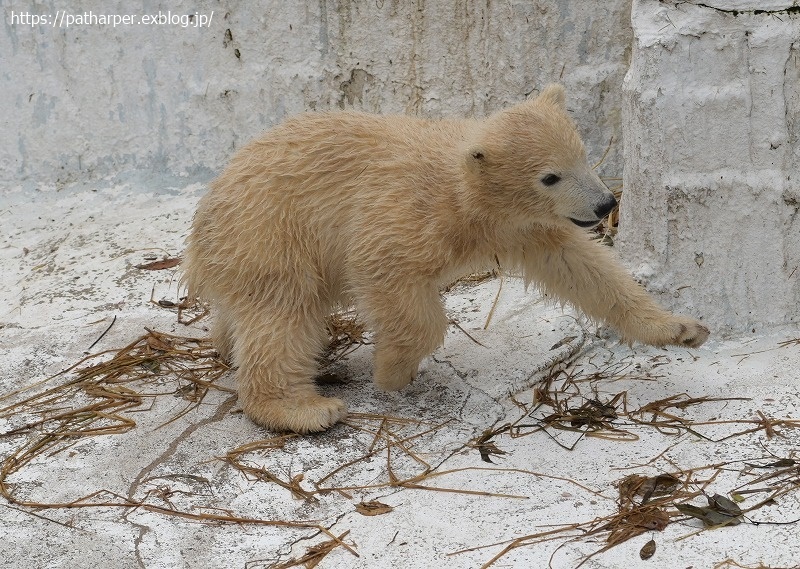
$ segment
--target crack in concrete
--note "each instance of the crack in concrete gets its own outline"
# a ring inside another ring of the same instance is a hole
[[[703,3],[685,2],[699,7],[714,10],[723,13],[730,14],[736,17],[740,15],[783,15],[800,14],[800,6],[793,6],[778,10],[753,9],[749,10],[725,9],[712,6]]]
[[[750,126],[751,132],[756,132],[758,129],[753,127],[754,118],[753,114],[756,97],[755,88],[753,80],[754,74],[748,73],[747,77],[749,101],[748,116],[748,121]],[[745,47],[745,63],[747,69],[752,69],[751,65],[752,47],[750,33],[746,32],[744,37]],[[755,154],[757,149],[752,139],[748,145],[748,153],[751,161],[757,160]]]
[[[134,541],[134,553],[137,565],[141,569],[147,569],[140,551],[140,546],[145,536],[151,531],[150,527],[144,524],[139,524],[135,522],[131,522],[126,516],[126,521],[128,521],[139,531]]]
[[[275,560],[276,563],[284,557],[288,557],[291,556],[293,549],[302,542],[312,540],[324,532],[317,530],[308,535],[300,537],[293,541],[286,544],[282,551],[277,552],[277,557]],[[324,528],[332,533],[331,531],[333,527],[340,523],[342,519],[354,511],[350,510],[341,513],[335,517],[334,521],[329,525]]]
[[[790,145],[794,145],[797,140],[797,133],[795,127],[795,122],[791,112],[790,94],[787,92],[790,87],[790,68],[792,60],[795,59],[795,69],[797,65],[796,61],[798,48],[796,42],[792,42],[789,48],[786,60],[783,67],[783,78],[782,93],[784,104],[784,113],[785,117],[784,121],[787,131],[787,141]],[[797,90],[791,94],[797,96]],[[786,158],[790,160],[790,153]]]
[[[464,382],[464,386],[469,390],[456,414],[458,419],[464,420],[464,410],[476,392],[484,396],[490,401],[494,402],[497,407],[495,414],[495,423],[501,419],[503,414],[502,409],[502,404],[500,400],[490,395],[490,394],[466,381],[468,374],[458,370],[450,360],[442,358],[441,360],[432,355],[433,361],[439,364],[446,365]]]
[[[215,413],[211,416],[195,423],[190,424],[187,428],[170,443],[166,450],[162,453],[142,470],[133,481],[129,487],[127,497],[132,500],[144,477],[169,458],[177,449],[178,445],[200,428],[209,424],[221,421],[230,411],[237,399],[237,395],[233,394],[221,403]]]
[[[445,364],[450,367],[453,371],[460,379],[465,380],[468,376],[468,374],[457,369],[454,365],[450,360],[444,358],[440,360],[436,359],[435,355],[431,355],[431,359],[437,363],[441,364]]]
[[[145,477],[156,468],[168,460],[175,452],[182,442],[203,426],[220,421],[228,414],[237,400],[236,394],[230,396],[220,404],[216,412],[210,417],[189,425],[182,433],[175,438],[161,454],[143,469],[139,473],[129,486],[127,497],[130,501],[134,501],[134,497]],[[128,512],[122,517],[138,530],[138,534],[134,540],[134,553],[138,567],[142,569],[147,568],[139,547],[151,529],[148,525],[139,523],[128,519]]]

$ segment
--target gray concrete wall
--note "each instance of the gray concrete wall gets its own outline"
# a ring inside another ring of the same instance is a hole
[[[800,133],[800,15],[797,0],[718,0],[711,2],[664,2],[656,0],[634,0],[632,21],[636,36],[631,69],[625,81],[625,193],[621,213],[619,249],[666,305],[705,318],[717,335],[758,332],[763,328],[800,322]]]
[[[599,171],[608,178],[621,176],[625,129],[625,194],[619,243],[622,254],[667,306],[705,318],[717,331],[738,332],[800,321],[800,227],[798,223],[798,126],[800,122],[798,0],[636,0],[633,5],[634,41],[631,26],[631,0],[448,0],[180,1],[165,5],[147,0],[133,8],[125,1],[3,2],[0,32],[0,196],[17,188],[24,192],[108,179],[152,191],[211,178],[240,145],[287,116],[304,111],[348,108],[429,116],[482,116],[536,93],[547,82],[560,80],[568,87],[568,104],[587,143],[591,160],[599,160],[613,136],[614,142]],[[94,17],[131,15],[129,23],[75,22],[67,28],[64,16],[85,17],[91,12]],[[189,24],[142,25],[143,15],[168,15]],[[195,25],[203,17],[211,21],[205,28]],[[621,82],[630,63],[624,94]]]
[[[378,112],[401,112],[433,117],[483,115],[532,95],[547,82],[560,80],[568,87],[568,103],[586,139],[591,158],[599,160],[613,135],[615,141],[600,171],[608,176],[621,176],[622,163],[620,88],[630,54],[630,0],[434,1],[367,0],[269,1],[211,0],[131,3],[119,0],[20,2],[3,2],[4,25],[0,29],[0,178],[5,188],[21,181],[27,187],[61,185],[106,177],[156,176],[150,181],[156,186],[176,176],[204,180],[219,170],[237,147],[287,116],[309,110],[352,108]],[[121,25],[76,23],[65,28],[64,15],[82,16],[91,11],[94,16],[131,14],[136,22],[145,14],[213,16],[209,27],[170,25]],[[47,19],[45,26],[19,23],[21,13]]]

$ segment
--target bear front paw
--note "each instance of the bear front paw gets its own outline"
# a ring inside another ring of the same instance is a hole
[[[695,348],[700,346],[706,341],[709,336],[710,332],[708,328],[699,322],[694,320],[689,320],[679,324],[679,334],[670,342],[677,345],[682,345]]]
[[[636,341],[655,346],[677,345],[695,348],[701,346],[709,336],[709,329],[698,321],[691,318],[670,315],[669,313],[664,313],[660,317],[639,321],[636,326],[630,327],[624,331],[624,338],[629,341]]]

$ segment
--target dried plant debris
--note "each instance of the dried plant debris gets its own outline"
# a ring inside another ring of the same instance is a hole
[[[11,504],[39,511],[43,509],[117,508],[128,510],[138,510],[205,523],[231,523],[293,528],[312,528],[327,534],[328,530],[313,522],[262,519],[236,515],[226,509],[204,507],[181,510],[175,507],[173,497],[184,492],[176,488],[177,481],[191,489],[191,495],[208,495],[208,481],[202,477],[185,474],[166,475],[141,481],[151,486],[141,501],[105,490],[98,490],[66,502],[44,502],[28,500],[17,495],[18,488],[8,480],[36,458],[53,458],[87,436],[123,434],[137,427],[132,413],[152,410],[152,401],[159,397],[179,397],[186,401],[184,408],[163,421],[162,426],[175,420],[196,408],[211,389],[234,394],[234,389],[220,384],[219,380],[230,368],[221,360],[208,339],[179,336],[148,330],[145,334],[124,348],[87,356],[66,370],[35,384],[1,396],[0,418],[12,427],[0,434],[1,438],[21,438],[24,442],[0,463],[0,494]],[[290,491],[300,483],[298,478],[287,485]]]
[[[576,364],[554,371],[528,393],[530,402],[513,399],[517,416],[476,433],[450,417],[434,422],[382,414],[352,413],[338,426],[335,443],[320,435],[313,444],[347,445],[355,454],[338,455],[320,471],[281,470],[282,459],[298,455],[310,438],[283,433],[231,449],[218,459],[255,484],[268,484],[305,503],[317,503],[323,495],[344,497],[360,515],[390,514],[392,507],[367,497],[377,490],[409,489],[524,501],[531,493],[527,487],[501,493],[486,490],[479,477],[510,475],[553,480],[578,488],[610,504],[607,516],[548,528],[496,544],[480,545],[451,555],[490,547],[499,549],[483,566],[493,566],[514,549],[557,542],[556,550],[576,541],[599,544],[593,556],[646,533],[652,538],[639,552],[643,560],[655,555],[659,532],[676,523],[695,533],[718,527],[718,531],[736,531],[735,524],[796,523],[792,520],[759,519],[760,508],[780,501],[800,488],[800,466],[794,454],[759,456],[688,468],[676,463],[665,449],[646,464],[636,465],[612,487],[594,488],[567,477],[502,466],[514,447],[510,439],[549,436],[568,452],[592,436],[624,443],[652,433],[694,439],[705,444],[759,432],[766,439],[785,440],[800,420],[770,417],[758,409],[741,418],[732,403],[742,398],[713,398],[684,393],[648,402],[632,402],[627,391],[605,392],[619,380],[653,381],[619,361],[587,374]],[[0,438],[23,442],[0,463],[0,494],[10,503],[35,512],[45,508],[132,508],[204,523],[232,523],[315,529],[328,539],[286,563],[262,562],[261,567],[313,567],[336,547],[358,554],[344,539],[347,533],[336,536],[316,522],[254,519],[206,505],[179,508],[181,493],[209,496],[209,481],[197,475],[168,474],[139,481],[150,488],[140,501],[101,489],[67,502],[42,503],[26,500],[9,479],[36,458],[49,459],[85,437],[125,433],[138,426],[133,413],[151,410],[156,397],[174,397],[185,403],[180,411],[162,419],[164,425],[195,409],[212,389],[226,392],[232,402],[233,390],[219,381],[228,370],[207,338],[182,337],[149,330],[126,347],[88,356],[60,374],[0,397],[0,419],[6,427]],[[326,356],[334,363],[370,339],[353,311],[333,314],[327,322],[332,342]],[[446,468],[449,457],[466,453],[474,463],[462,468]],[[474,486],[447,483],[451,476],[466,472],[474,475]]]
[[[185,325],[191,325],[207,316],[210,312],[208,304],[195,298],[181,297],[177,302],[167,299],[163,299],[155,300],[155,284],[151,292],[150,303],[161,308],[172,310],[176,310],[178,322]]]
[[[264,467],[258,465],[255,461],[246,459],[245,455],[262,455],[267,451],[284,448],[287,441],[299,435],[289,434],[269,439],[256,441],[242,446],[228,452],[223,460],[241,472],[249,480],[273,483],[286,489],[296,498],[312,501],[317,500],[313,492],[302,488],[301,483],[305,476],[301,472],[289,479],[285,479],[271,472]]]
[[[137,265],[136,264],[136,268],[144,270],[163,270],[173,268],[179,265],[183,261],[179,258],[167,258],[163,259]]]
[[[166,420],[164,424],[175,420],[198,406],[210,389],[233,391],[216,383],[229,368],[219,359],[216,351],[207,339],[184,337],[148,330],[145,334],[124,348],[87,356],[71,367],[46,380],[3,396],[0,402],[15,401],[0,409],[0,419],[5,419],[11,427],[0,435],[4,437],[27,435],[27,442],[0,464],[0,493],[12,503],[19,503],[6,482],[8,477],[38,456],[45,454],[52,456],[83,438],[104,434],[120,434],[135,428],[136,422],[131,415],[131,411],[145,409],[153,398],[167,394],[183,398],[187,403],[183,409]]]
[[[742,521],[741,517],[743,512],[736,503],[727,498],[718,494],[711,496],[707,496],[708,505],[702,506],[698,506],[691,504],[676,504],[675,507],[683,514],[701,520],[706,527],[720,527],[728,525],[737,525]]]
[[[596,399],[585,400],[580,407],[566,407],[541,419],[542,423],[548,427],[567,431],[590,432],[605,432],[609,434],[620,431],[613,426],[614,421],[619,418],[616,411],[617,397],[607,402],[602,402]]]
[[[331,314],[326,320],[326,324],[330,339],[329,344],[323,357],[330,363],[335,363],[362,345],[370,343],[367,337],[365,324],[358,319],[357,313],[352,309]]]
[[[483,432],[481,436],[472,441],[470,445],[478,450],[482,461],[489,463],[493,463],[490,456],[501,456],[507,453],[499,448],[490,440],[497,435],[508,430],[508,426],[504,426],[499,429],[488,429]]]
[[[651,558],[655,554],[656,550],[656,543],[654,539],[650,539],[640,550],[639,555],[642,560],[647,560]]]
[[[351,552],[354,556],[359,557],[358,553],[349,545],[342,540],[349,534],[349,529],[338,536],[334,536],[327,532],[332,538],[310,547],[305,554],[296,559],[291,559],[283,563],[269,565],[266,569],[289,569],[297,567],[302,567],[306,569],[311,569],[317,566],[331,551],[340,546]],[[252,563],[247,566],[252,567]]]
[[[682,470],[667,458],[664,451],[640,468],[652,468],[661,460],[673,469],[656,475],[633,474],[618,480],[617,511],[604,517],[581,523],[569,524],[487,547],[502,545],[501,550],[482,567],[490,567],[514,549],[561,540],[561,547],[573,541],[593,542],[603,538],[605,544],[581,562],[645,533],[664,530],[672,523],[685,523],[694,519],[702,521],[702,529],[727,527],[742,523],[763,523],[748,514],[800,488],[800,468],[793,458],[775,456],[767,460],[730,461]],[[502,457],[507,451],[496,452],[502,444],[498,437],[521,438],[544,432],[565,449],[574,450],[584,437],[599,437],[620,441],[637,440],[643,430],[652,429],[662,434],[679,437],[687,435],[711,443],[716,441],[700,431],[707,426],[725,427],[734,431],[718,441],[762,431],[767,439],[786,436],[787,431],[800,427],[799,420],[769,418],[759,410],[756,418],[725,417],[715,411],[733,401],[747,401],[741,398],[693,397],[685,393],[653,401],[632,409],[625,391],[609,396],[600,396],[595,385],[600,378],[608,385],[609,376],[617,373],[582,375],[573,367],[552,374],[533,390],[531,403],[527,404],[514,400],[521,413],[517,420],[485,431],[468,445],[478,451],[481,460],[489,462],[495,457]],[[734,471],[748,482],[726,490],[727,496],[708,491],[723,473]],[[687,410],[713,405],[715,418],[699,422]],[[750,494],[765,493],[762,499],[746,508],[741,504]],[[642,548],[640,554],[645,560],[654,554],[656,546],[654,541]],[[559,439],[561,433],[576,434],[571,444],[565,444]],[[795,523],[797,519],[768,523]],[[698,499],[704,499],[704,505],[695,505]],[[456,555],[480,547],[451,553]]]
[[[496,278],[502,273],[498,261],[496,269],[474,273],[460,277],[441,288],[442,292],[448,292],[453,288],[458,285],[464,284],[469,285],[475,285]]]
[[[739,563],[732,559],[729,558],[714,565],[712,569],[800,569],[800,565],[794,565],[790,567],[770,567],[760,563],[757,565],[744,565]]]
[[[768,438],[782,437],[784,431],[800,427],[800,419],[772,419],[760,411],[756,411],[757,417],[740,418],[723,416],[703,421],[686,412],[689,408],[712,404],[724,404],[737,401],[750,401],[740,397],[695,397],[682,393],[643,404],[637,409],[630,409],[626,390],[604,398],[598,395],[595,385],[602,379],[605,383],[620,378],[650,380],[612,368],[586,376],[574,375],[580,371],[573,367],[555,372],[543,380],[533,391],[533,403],[529,405],[518,404],[535,423],[517,420],[511,434],[517,436],[543,430],[564,448],[573,450],[584,436],[621,440],[636,440],[640,437],[636,432],[644,428],[654,428],[661,434],[671,435],[692,434],[700,439],[717,442],[756,432],[763,431]],[[704,429],[733,428],[737,429],[721,437],[715,438],[703,433]],[[556,431],[572,432],[579,434],[568,444],[563,443]],[[588,383],[593,391],[585,395],[580,386]]]
[[[273,483],[285,488],[297,498],[316,502],[318,495],[334,493],[350,498],[352,492],[392,488],[408,488],[473,495],[526,499],[528,496],[497,494],[478,489],[445,487],[434,484],[446,479],[447,475],[466,470],[483,470],[483,468],[442,470],[427,462],[416,446],[420,442],[430,443],[453,419],[447,419],[439,423],[375,414],[351,413],[342,425],[347,429],[336,438],[340,443],[352,438],[353,446],[361,446],[365,449],[362,455],[332,465],[329,471],[306,482],[304,475],[281,476],[269,471],[264,464],[270,463],[270,453],[284,452],[290,455],[298,452],[298,445],[307,444],[307,438],[290,435],[254,442],[230,451],[223,460],[240,471],[250,480]],[[382,474],[377,479],[373,471],[376,462],[383,462]]]
[[[393,507],[373,499],[372,501],[364,502],[363,501],[356,505],[356,512],[365,516],[374,516],[386,514],[391,512],[395,509]]]
[[[771,502],[772,498],[762,501],[747,509],[743,509],[732,500],[718,494],[706,495],[705,490],[723,470],[735,463],[725,463],[649,477],[641,475],[629,475],[618,482],[617,511],[609,515],[582,523],[571,524],[514,539],[510,543],[494,544],[450,553],[454,555],[486,547],[505,545],[499,552],[481,567],[489,568],[514,549],[542,544],[560,539],[563,545],[574,541],[595,542],[600,538],[606,543],[592,554],[585,557],[576,567],[580,566],[593,557],[644,533],[665,530],[670,524],[691,519],[702,520],[704,528],[720,528],[741,523],[758,523],[748,519],[745,514]],[[773,497],[797,490],[800,482],[795,471],[795,477],[784,485],[774,488]],[[654,539],[640,549],[641,559],[648,559],[655,553],[656,543]],[[698,506],[689,503],[702,495],[708,505]],[[710,476],[700,477],[705,470]]]
[[[619,207],[617,207],[593,230],[599,239],[606,245],[613,246],[613,239],[618,231],[619,219]],[[601,178],[603,182],[614,195],[619,203],[622,198],[622,178],[618,177],[604,177]],[[614,137],[612,136],[603,154],[600,159],[593,167],[593,169],[599,168],[604,162],[607,156],[614,144]]]

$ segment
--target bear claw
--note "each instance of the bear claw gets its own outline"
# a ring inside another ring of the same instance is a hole
[[[710,332],[708,328],[699,322],[694,321],[687,324],[681,324],[679,333],[674,343],[694,348],[701,346],[706,341],[709,336]]]

